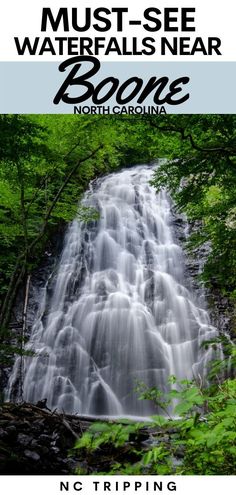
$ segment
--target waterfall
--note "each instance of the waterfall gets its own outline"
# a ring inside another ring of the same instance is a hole
[[[99,219],[86,224],[75,219],[68,228],[62,254],[55,275],[43,291],[40,311],[35,321],[27,348],[35,351],[37,355],[25,357],[24,384],[24,400],[34,403],[46,397],[48,406],[66,412],[100,416],[104,415],[125,416],[147,416],[154,412],[152,404],[138,399],[135,388],[138,381],[167,391],[167,380],[170,375],[189,379],[203,373],[210,353],[201,348],[201,343],[215,336],[217,331],[210,325],[209,316],[189,287],[184,262],[184,252],[175,240],[170,198],[165,190],[157,193],[150,183],[154,167],[142,165],[111,174],[96,181],[91,186],[83,201],[84,206],[95,207],[99,212]],[[20,367],[20,357],[15,363],[8,385],[7,398],[11,398]]]

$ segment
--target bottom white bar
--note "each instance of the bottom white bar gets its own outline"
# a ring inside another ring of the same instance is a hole
[[[236,476],[96,476],[93,475],[89,476],[0,476],[0,493],[4,495],[15,495],[19,494],[28,495],[40,495],[44,494],[57,495],[75,494],[88,495],[156,495],[160,494],[165,495],[173,493],[180,495],[203,495],[213,493],[216,495],[230,495],[236,492]]]

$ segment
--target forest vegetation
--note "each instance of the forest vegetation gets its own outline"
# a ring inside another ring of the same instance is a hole
[[[136,163],[147,163],[163,158],[153,177],[153,184],[157,190],[164,187],[169,190],[178,210],[186,214],[188,219],[198,225],[188,241],[186,249],[195,250],[208,243],[209,254],[201,277],[209,290],[217,289],[231,304],[231,340],[225,336],[219,337],[225,351],[225,360],[214,362],[211,368],[211,380],[204,388],[202,383],[184,382],[173,388],[167,397],[162,397],[158,391],[141,389],[142,400],[151,399],[163,408],[178,396],[179,402],[176,413],[179,419],[156,416],[153,422],[164,431],[170,428],[170,422],[175,433],[168,445],[161,443],[144,452],[136,452],[137,460],[134,464],[111,462],[107,470],[113,474],[167,474],[174,472],[187,474],[235,474],[236,445],[236,421],[235,408],[236,384],[233,372],[235,361],[235,349],[233,341],[235,336],[236,269],[236,115],[176,115],[132,117],[103,116],[35,115],[0,115],[0,358],[2,366],[11,363],[15,353],[23,353],[22,333],[17,344],[11,344],[10,323],[14,317],[14,306],[19,290],[25,291],[28,277],[41,263],[46,249],[56,232],[76,216],[85,220],[93,218],[96,212],[81,206],[79,202],[90,181],[102,175]],[[103,424],[93,425],[76,446],[88,455],[105,445],[111,455],[139,429],[140,425],[111,425]],[[180,466],[174,464],[175,451],[184,445],[184,459]]]

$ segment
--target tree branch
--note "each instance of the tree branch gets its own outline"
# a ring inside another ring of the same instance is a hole
[[[160,131],[169,132],[175,132],[180,134],[183,141],[189,141],[193,149],[197,151],[204,152],[204,153],[213,152],[220,152],[226,154],[231,154],[236,155],[236,149],[234,148],[218,147],[208,148],[204,148],[198,145],[191,134],[185,134],[185,130],[182,128],[180,128],[172,126],[162,126],[157,124],[150,119],[148,119],[149,124]]]
[[[30,243],[18,257],[16,261],[15,268],[12,274],[5,299],[1,310],[0,319],[0,325],[7,326],[9,320],[11,308],[15,298],[16,293],[25,273],[26,269],[27,259],[28,253],[31,253],[33,249],[44,235],[51,214],[64,190],[72,177],[75,173],[81,164],[90,159],[94,157],[97,153],[103,146],[101,145],[83,158],[80,159],[75,165],[70,172],[57,192],[48,209],[45,215],[43,224],[41,230],[34,240]]]
[[[44,218],[44,222],[41,231],[34,241],[33,240],[29,247],[31,251],[33,248],[41,238],[44,234],[46,228],[50,217],[52,212],[56,205],[59,199],[70,180],[77,170],[82,163],[90,159],[96,155],[98,151],[102,148],[102,145],[101,145],[88,155],[85,157],[79,160],[68,175],[56,194],[49,208],[48,209]]]

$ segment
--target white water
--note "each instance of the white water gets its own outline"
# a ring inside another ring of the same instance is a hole
[[[36,351],[38,356],[25,358],[24,399],[31,402],[46,398],[48,407],[70,412],[91,415],[124,415],[147,416],[153,412],[153,406],[146,401],[139,401],[134,390],[138,381],[166,390],[168,376],[173,374],[180,378],[190,378],[203,373],[210,354],[200,348],[202,341],[214,337],[217,332],[210,324],[208,315],[185,286],[183,250],[173,239],[171,205],[168,195],[163,191],[156,195],[155,190],[149,184],[153,170],[148,166],[139,166],[102,178],[88,193],[84,202],[88,206],[96,206],[100,212],[100,220],[86,226],[75,220],[68,229],[64,247],[52,290],[47,292],[47,286],[42,297],[41,311],[34,324],[30,341],[27,347]],[[10,398],[19,372],[20,359],[17,359],[8,386],[8,398]]]

